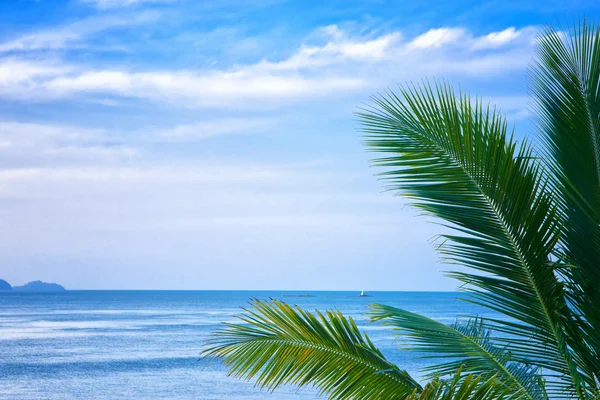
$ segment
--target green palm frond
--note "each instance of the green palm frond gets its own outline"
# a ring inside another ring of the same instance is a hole
[[[444,260],[468,268],[448,274],[460,280],[469,295],[464,299],[502,314],[497,317],[471,317],[450,326],[391,306],[373,305],[370,318],[385,324],[409,342],[409,348],[438,363],[424,369],[430,382],[422,387],[404,371],[389,362],[353,322],[336,311],[312,314],[280,302],[253,302],[238,324],[229,324],[218,331],[203,355],[221,358],[234,375],[256,380],[259,386],[272,390],[284,384],[313,385],[333,399],[470,400],[576,398],[586,400],[600,398],[600,182],[600,27],[585,20],[569,30],[546,29],[539,38],[537,55],[531,73],[539,151],[526,142],[516,143],[504,117],[496,110],[444,83],[405,86],[373,99],[373,103],[359,112],[366,149],[380,154],[374,161],[389,189],[403,195],[426,214],[439,218],[447,229],[439,249]]]
[[[427,384],[422,392],[413,394],[405,400],[519,400],[525,398],[522,394],[514,391],[497,380],[495,376],[491,376],[487,380],[483,380],[480,376],[468,375],[464,377],[461,373],[463,369],[459,368],[452,379],[448,380],[443,380],[436,378],[431,382]]]
[[[543,387],[540,383],[540,375],[527,364],[514,362],[509,351],[492,340],[490,333],[481,319],[474,319],[462,324],[447,325],[429,318],[404,310],[379,304],[372,304],[370,312],[371,320],[390,327],[403,339],[408,339],[408,349],[424,353],[423,357],[439,360],[444,362],[431,365],[425,369],[430,380],[436,376],[453,375],[460,369],[472,375],[489,378],[493,375],[495,381],[502,384],[521,397],[527,399],[536,399],[545,398],[546,394]]]
[[[314,314],[275,300],[268,302],[254,300],[251,307],[240,318],[242,324],[228,324],[217,332],[203,353],[204,357],[216,357],[222,359],[233,375],[249,379],[255,378],[258,386],[272,391],[285,383],[300,386],[313,385],[332,399],[388,399],[403,398],[415,391],[420,392],[422,388],[409,374],[387,360],[365,335],[361,333],[353,321],[336,311]]]
[[[399,87],[399,95],[392,92],[373,99],[374,105],[359,114],[368,150],[386,154],[374,160],[374,164],[387,170],[380,175],[389,183],[389,188],[411,199],[414,205],[429,214],[440,218],[458,234],[443,235],[450,242],[440,248],[447,261],[464,265],[481,273],[455,272],[450,274],[462,281],[473,295],[470,300],[508,316],[512,322],[496,321],[503,329],[516,334],[527,333],[527,342],[513,349],[523,359],[535,360],[553,376],[548,385],[557,394],[580,386],[582,381],[576,361],[566,342],[563,324],[570,312],[564,299],[563,286],[547,263],[559,239],[559,220],[556,216],[556,208],[549,194],[539,165],[535,160],[530,146],[526,142],[519,146],[509,134],[506,121],[500,114],[463,94],[458,94],[447,84]]]
[[[598,388],[593,381],[600,382],[600,291],[597,286],[600,281],[600,27],[583,19],[579,24],[561,31],[549,27],[540,35],[537,55],[532,70],[531,90],[536,104],[537,126],[545,165],[553,178],[554,192],[560,206],[559,210],[562,220],[561,248],[557,254],[573,267],[560,271],[564,274],[570,304],[577,313],[577,321],[568,325],[574,328],[569,333],[570,345],[577,353],[588,385]]]

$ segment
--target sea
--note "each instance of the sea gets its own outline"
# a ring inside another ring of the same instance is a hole
[[[382,351],[387,358],[417,377],[422,377],[420,370],[431,362],[419,354],[406,350],[387,328],[369,323],[366,313],[370,303],[382,303],[422,314],[446,323],[452,323],[462,316],[486,314],[485,310],[459,299],[460,294],[451,292],[371,292],[360,298],[359,292],[253,291],[68,291],[57,293],[0,293],[0,399],[21,400],[114,399],[225,399],[229,400],[280,399],[321,399],[314,388],[283,387],[272,393],[263,391],[252,382],[231,377],[222,363],[201,359],[200,354],[211,332],[225,322],[233,322],[252,299],[278,299],[311,310],[337,309],[351,317]]]

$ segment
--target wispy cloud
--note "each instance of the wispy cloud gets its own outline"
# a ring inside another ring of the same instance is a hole
[[[68,221],[79,220],[76,230],[87,231],[91,230],[151,232],[155,231],[196,232],[204,234],[219,231],[257,234],[257,228],[267,235],[294,231],[298,234],[313,232],[345,234],[382,233],[387,230],[401,231],[398,221],[377,211],[382,207],[394,207],[398,201],[394,197],[363,193],[357,183],[369,178],[368,173],[353,177],[353,185],[343,185],[347,172],[289,163],[260,163],[229,159],[219,159],[206,162],[160,164],[129,166],[124,165],[71,167],[65,166],[0,169],[0,179],[3,183],[2,195],[34,202],[40,205],[50,203],[54,206],[63,203],[59,215],[42,217],[44,222],[69,215]],[[75,197],[81,200],[77,209],[70,208],[67,199]],[[365,211],[355,212],[356,205],[369,205]]]
[[[428,31],[416,37],[405,39],[400,31],[381,34],[355,35],[334,25],[316,30],[326,42],[321,45],[302,44],[290,57],[273,61],[265,59],[253,64],[239,65],[224,69],[130,71],[126,69],[92,69],[82,66],[56,70],[54,74],[42,73],[44,69],[36,70],[34,63],[25,69],[20,80],[3,82],[0,74],[0,94],[35,100],[91,96],[95,100],[122,97],[174,104],[190,108],[215,107],[238,107],[251,108],[270,107],[292,101],[342,95],[346,93],[375,88],[390,82],[408,80],[427,75],[489,76],[495,74],[504,74],[527,67],[535,37],[533,28],[509,29],[477,36],[462,28],[441,28]]]
[[[46,97],[39,89],[41,83],[49,80],[54,79],[58,76],[63,76],[73,72],[74,67],[62,63],[53,59],[44,61],[36,60],[20,59],[11,57],[9,58],[0,59],[0,96],[8,98],[39,101]]]
[[[192,141],[227,135],[238,134],[260,133],[272,129],[275,125],[281,121],[281,118],[251,117],[245,118],[229,118],[214,120],[209,120],[188,124],[177,125],[171,128],[161,130],[155,133],[155,137],[160,140],[185,141]]]
[[[83,46],[85,39],[92,35],[112,29],[122,27],[148,23],[156,21],[159,17],[159,13],[152,11],[145,11],[136,15],[91,17],[62,27],[43,30],[37,32],[26,34],[6,42],[0,43],[0,53],[30,51],[54,49],[63,49],[70,45],[74,45]]]
[[[0,89],[10,87],[13,85],[24,85],[31,84],[32,88],[36,86],[37,81],[66,74],[74,70],[70,66],[51,60],[42,62],[36,61],[31,61],[15,58],[8,58],[4,59],[0,59]]]
[[[86,127],[54,124],[29,123],[10,121],[0,121],[0,171],[4,168],[29,168],[42,166],[89,165],[104,165],[137,157],[139,150],[132,141],[125,142],[123,133]]]
[[[74,125],[12,121],[0,121],[0,172],[4,169],[27,169],[45,166],[73,166],[77,168],[93,166],[106,166],[142,158],[149,155],[147,149],[157,144],[162,146],[186,142],[196,142],[222,136],[272,133],[274,129],[284,118],[247,116],[243,117],[203,118],[196,121],[159,128],[143,128],[124,130],[113,130]]]

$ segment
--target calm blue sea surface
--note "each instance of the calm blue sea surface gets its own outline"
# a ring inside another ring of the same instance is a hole
[[[201,291],[70,291],[56,294],[14,293],[0,294],[0,399],[49,399],[53,400],[86,399],[317,399],[315,391],[310,389],[283,388],[272,394],[262,392],[251,383],[228,377],[226,371],[219,362],[207,363],[199,359],[199,353],[209,333],[223,321],[232,321],[251,298],[267,299],[271,297],[300,305],[308,309],[330,309],[336,307],[346,314],[352,316],[382,350],[387,357],[413,374],[427,363],[409,352],[395,350],[398,346],[385,328],[368,324],[364,314],[369,303],[378,302],[411,310],[451,324],[460,314],[482,314],[482,310],[458,299],[456,293],[414,292],[377,292],[368,297],[359,297],[357,292]],[[311,297],[297,297],[308,293]]]

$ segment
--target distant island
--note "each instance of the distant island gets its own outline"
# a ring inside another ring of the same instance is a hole
[[[7,281],[0,279],[0,291],[11,291],[12,289],[12,287]]]
[[[61,292],[66,290],[63,286],[56,283],[50,283],[37,280],[38,281],[33,281],[21,286],[11,286],[7,281],[0,279],[0,291],[32,292]]]

